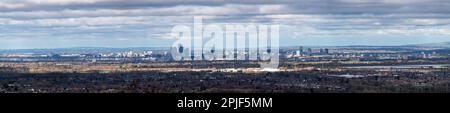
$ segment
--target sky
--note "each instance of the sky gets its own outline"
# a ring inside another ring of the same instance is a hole
[[[0,0],[0,49],[60,48],[75,47],[161,47],[169,46],[176,40],[168,35],[174,25],[188,25],[192,23],[194,16],[203,16],[204,24],[213,23],[243,23],[266,24],[280,24],[280,44],[287,46],[332,46],[355,45],[400,45],[445,42],[450,42],[450,0],[444,0]]]

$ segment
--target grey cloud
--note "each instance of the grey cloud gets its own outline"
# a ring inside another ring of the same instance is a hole
[[[7,31],[0,34],[0,40],[7,38],[47,37],[52,37],[60,39],[72,39],[83,38],[108,39],[112,37],[118,39],[143,39],[147,38],[160,39],[171,39],[165,36],[175,24],[191,24],[194,16],[204,16],[204,24],[213,23],[247,23],[278,24],[285,25],[291,35],[286,37],[302,38],[309,37],[335,37],[405,35],[414,35],[429,34],[442,36],[450,34],[450,1],[446,0],[276,0],[159,0],[0,0],[0,30]]]

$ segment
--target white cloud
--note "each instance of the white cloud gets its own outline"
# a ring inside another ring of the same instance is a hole
[[[226,5],[221,7],[209,6],[186,6],[164,7],[149,7],[145,8],[125,9],[74,9],[52,10],[25,11],[18,11],[0,12],[0,17],[15,18],[51,18],[74,17],[88,17],[111,16],[130,16],[157,15],[155,16],[164,15],[169,15],[167,16],[176,15],[227,15],[250,14],[266,14],[275,13],[276,11],[281,12],[279,8],[275,9],[269,8],[266,7],[272,7],[271,5],[256,6],[238,5]],[[275,5],[274,7],[280,7],[282,6]]]
[[[20,3],[6,3],[0,2],[0,8],[12,9],[25,7],[27,5]]]
[[[79,3],[86,4],[86,3],[89,4],[101,2],[108,2],[119,1],[117,0],[26,0],[25,2],[29,3],[40,4],[50,5],[54,4],[58,5],[75,4]]]
[[[133,41],[128,37],[153,38],[164,40],[174,40],[168,35],[171,27],[177,24],[191,24],[194,16],[204,16],[204,24],[213,23],[242,23],[279,24],[287,26],[284,32],[294,38],[353,37],[418,36],[445,36],[450,34],[450,12],[446,8],[450,3],[446,2],[435,5],[437,0],[426,0],[427,2],[416,0],[382,0],[378,1],[368,0],[310,0],[296,1],[286,0],[280,1],[258,0],[243,1],[239,0],[231,0],[227,1],[219,0],[206,1],[198,0],[191,0],[185,1],[177,0],[61,0],[0,0],[0,22],[1,38],[9,37],[23,38],[37,36],[43,37],[76,38],[108,38],[113,37],[120,41]]]

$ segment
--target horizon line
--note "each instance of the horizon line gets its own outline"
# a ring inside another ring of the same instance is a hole
[[[418,46],[430,44],[437,44],[442,43],[449,44],[449,48],[450,46],[450,42],[439,42],[437,43],[428,43],[412,44],[394,45],[333,45],[296,45],[280,46],[281,48],[292,47],[300,47],[298,46],[307,47],[359,47],[392,47],[411,46]],[[41,49],[45,50],[56,49],[70,49],[83,48],[87,49],[88,48],[96,48],[113,49],[118,49],[137,48],[170,48],[170,46],[155,46],[143,47],[145,46],[139,47],[131,47],[133,46],[127,47],[111,47],[103,46],[99,47],[91,46],[81,46],[77,47],[64,47],[46,48],[18,48],[4,49],[0,48],[0,50],[36,50]],[[438,45],[432,45],[435,46],[440,46]]]

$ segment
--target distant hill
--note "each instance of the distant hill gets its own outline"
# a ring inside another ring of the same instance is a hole
[[[450,48],[450,42],[443,42],[439,43],[428,43],[418,44],[400,45],[353,45],[335,46],[302,46],[305,48],[321,48],[325,47],[336,48],[401,48],[418,47],[441,48]],[[296,49],[300,46],[283,46],[280,48],[285,49]]]
[[[109,52],[117,52],[136,51],[158,51],[167,50],[170,48],[158,47],[140,47],[120,48],[116,48],[98,47],[77,47],[73,48],[64,48],[44,49],[20,49],[4,50],[0,50],[0,54],[6,54],[25,53],[36,53],[40,54],[53,53],[81,53],[85,54],[90,53]]]
[[[440,43],[432,43],[420,44],[406,45],[406,46],[421,47],[430,47],[445,48],[450,48],[450,42],[444,42]]]

